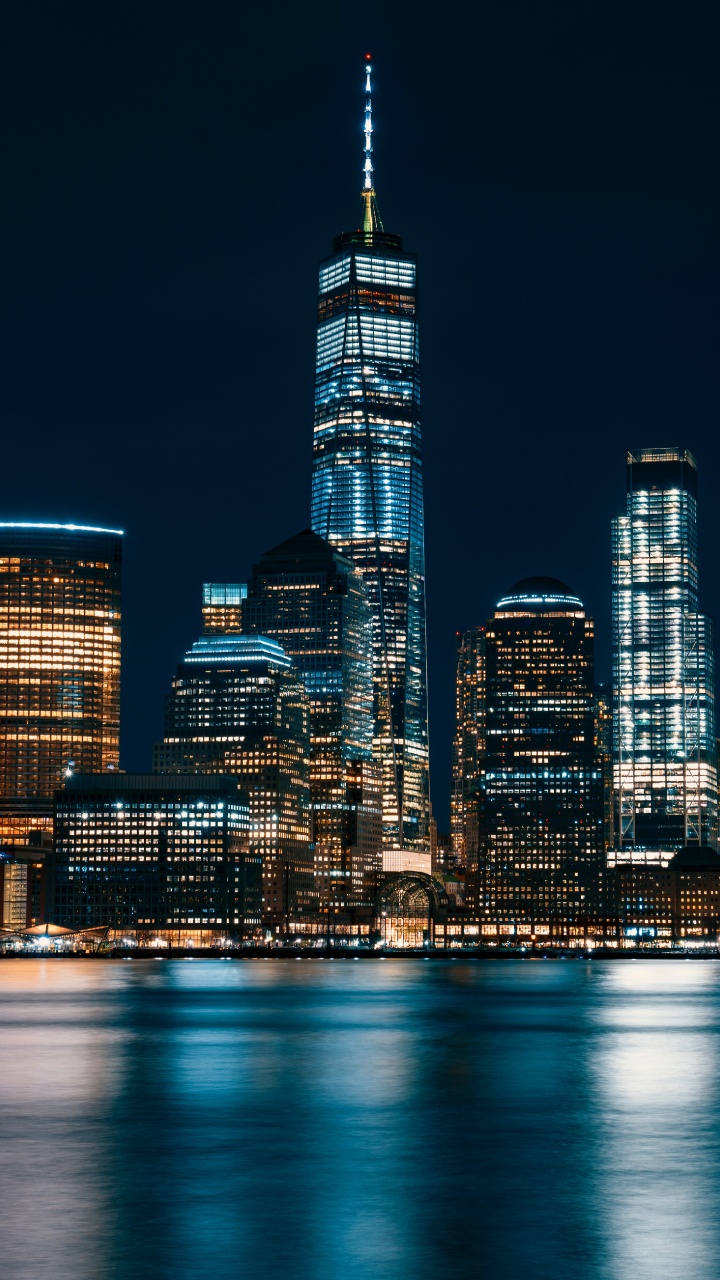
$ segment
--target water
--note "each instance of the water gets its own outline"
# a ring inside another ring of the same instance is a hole
[[[720,967],[716,962],[329,961],[10,961],[0,964],[0,1270],[13,1280],[189,1280],[198,1277],[382,1280],[386,1277],[627,1280],[716,1280],[720,1264]]]

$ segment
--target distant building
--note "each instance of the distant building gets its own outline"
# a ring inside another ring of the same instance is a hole
[[[676,848],[679,844],[715,844],[717,839],[717,769],[715,735],[713,639],[711,620],[698,611],[697,466],[690,452],[669,448],[639,450],[627,455],[627,513],[613,521],[613,662],[615,789],[617,808],[616,838],[620,847]]]
[[[208,583],[203,585],[203,632],[208,633],[239,633],[243,631],[242,620],[243,602],[247,595],[247,584]]]
[[[53,794],[68,772],[118,768],[119,730],[122,533],[118,531],[72,525],[0,522],[0,841],[23,845],[32,831],[52,830]]]
[[[371,60],[366,60],[365,154],[361,228],[341,234],[334,241],[332,255],[320,265],[319,279],[312,488],[312,529],[353,561],[363,576],[371,608],[374,706],[373,756],[381,768],[384,848],[428,847],[430,814],[428,744],[424,544],[416,261],[398,236],[383,231],[373,183],[372,150]]]
[[[485,630],[485,747],[479,775],[479,851],[476,863],[469,864],[467,900],[471,908],[496,921],[567,920],[598,911],[602,862],[602,783],[594,746],[593,664],[594,627],[581,602],[564,584],[553,578],[530,578],[519,582],[499,603]]]
[[[247,802],[239,796],[237,780],[228,777],[133,775],[120,774],[78,775],[69,778],[55,797],[55,846],[51,861],[51,920],[73,931],[108,925],[117,935],[129,935],[132,941],[150,941],[154,936],[181,945],[190,942],[206,944],[227,936],[237,939],[256,933],[260,926],[262,890],[260,856],[249,849],[249,815]]]
[[[456,725],[453,743],[451,817],[451,832],[456,865],[463,867],[477,863],[479,834],[478,819],[479,785],[481,766],[485,749],[485,627],[475,627],[457,636],[456,695]]]
[[[594,737],[596,761],[601,772],[603,800],[603,844],[606,851],[611,850],[615,845],[613,773],[613,736],[612,685],[604,681],[596,687],[594,705],[595,716]]]
[[[316,887],[321,911],[335,913],[355,904],[372,904],[380,868],[382,844],[380,770],[372,758],[373,729],[372,638],[370,612],[362,576],[350,560],[308,528],[263,554],[254,568],[243,608],[243,630],[275,638],[289,655],[307,693],[309,707],[310,787]]]
[[[250,852],[261,856],[263,869],[263,923],[283,930],[290,916],[310,910],[315,903],[311,838],[309,780],[309,713],[306,693],[283,648],[274,640],[263,635],[203,634],[179,664],[166,705],[165,738],[154,749],[153,771],[163,774],[217,773],[235,776],[248,799],[250,823]]]

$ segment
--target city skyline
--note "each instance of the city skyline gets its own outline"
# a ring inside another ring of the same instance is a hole
[[[243,581],[260,553],[307,524],[315,263],[339,227],[352,220],[362,92],[358,67],[365,44],[375,53],[384,216],[419,254],[423,271],[423,339],[433,800],[443,829],[449,791],[455,633],[486,618],[507,582],[538,572],[572,582],[598,624],[598,676],[610,676],[608,519],[622,508],[624,452],[638,445],[681,444],[699,457],[705,512],[715,507],[720,461],[714,435],[709,302],[715,250],[702,213],[709,176],[696,161],[707,142],[706,113],[698,108],[703,64],[672,98],[683,154],[667,131],[661,65],[672,34],[656,26],[643,32],[647,57],[639,74],[618,49],[614,98],[600,95],[609,115],[597,120],[589,105],[613,39],[587,14],[574,29],[558,14],[548,18],[544,36],[560,77],[558,89],[538,93],[534,30],[512,41],[490,21],[478,65],[482,75],[478,107],[432,57],[439,83],[430,134],[450,237],[440,230],[437,203],[415,197],[427,140],[421,127],[419,69],[431,47],[429,30],[413,29],[408,62],[398,29],[352,35],[345,28],[299,49],[305,55],[312,162],[281,149],[288,123],[281,108],[298,60],[281,46],[274,71],[261,47],[247,80],[249,116],[258,126],[244,159],[255,195],[247,202],[247,174],[222,177],[237,146],[236,112],[208,156],[198,144],[234,90],[232,59],[220,59],[219,81],[196,128],[184,129],[181,149],[154,99],[157,86],[182,117],[195,104],[189,31],[179,36],[180,61],[151,65],[159,84],[140,83],[135,107],[98,84],[92,55],[105,34],[82,32],[70,60],[79,103],[99,109],[79,116],[57,79],[40,88],[36,70],[21,59],[8,81],[40,107],[10,139],[11,214],[16,250],[8,297],[14,314],[7,399],[13,490],[4,503],[6,519],[75,520],[126,529],[122,765],[142,771],[162,720],[162,689],[196,631],[197,592],[202,581]],[[233,482],[215,470],[205,495],[187,464],[205,438],[215,439],[238,470]],[[255,431],[276,344],[282,343],[290,391],[274,386],[263,432]],[[715,613],[720,572],[703,529],[701,610]],[[652,108],[642,146],[617,130],[624,106],[632,117],[641,88]],[[519,92],[517,115],[489,111],[504,76]],[[202,86],[219,46],[219,31],[211,22],[200,40]],[[584,33],[596,43],[586,46],[587,97],[567,55]],[[273,84],[272,111],[262,111],[261,82]],[[258,300],[254,330],[243,320],[249,296]],[[165,158],[153,179],[144,147]],[[161,184],[182,185],[186,197],[166,199]],[[463,243],[462,280],[454,269],[454,245]],[[296,232],[283,204],[295,191]],[[29,376],[29,356],[40,357],[43,377]],[[581,164],[574,146],[576,128],[588,148]],[[282,322],[266,302],[284,294]],[[573,94],[575,124],[559,111]],[[63,127],[77,131],[78,143],[65,147]],[[134,130],[140,104],[146,145]],[[471,325],[459,301],[472,294]],[[68,39],[49,24],[56,47]]]

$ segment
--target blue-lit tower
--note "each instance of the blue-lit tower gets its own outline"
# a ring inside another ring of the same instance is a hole
[[[717,776],[715,726],[713,629],[711,620],[698,609],[697,465],[691,453],[678,448],[644,448],[627,454],[627,512],[613,521],[613,623],[614,778],[617,846],[672,850],[683,844],[717,844]]]
[[[371,59],[367,54],[362,228],[336,237],[332,256],[320,264],[312,491],[312,528],[353,560],[364,576],[373,616],[374,756],[381,768],[383,795],[383,847],[428,847],[429,807],[424,545],[416,271],[416,257],[404,251],[400,237],[384,231],[377,208],[372,161]]]

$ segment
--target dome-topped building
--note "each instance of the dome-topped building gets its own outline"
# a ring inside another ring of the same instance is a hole
[[[562,580],[547,576],[535,576],[525,578],[517,582],[506,595],[499,600],[496,607],[496,616],[533,614],[571,616],[584,616],[584,604]]]
[[[545,933],[554,919],[571,920],[598,911],[603,845],[603,791],[594,733],[594,626],[580,598],[563,582],[553,577],[535,576],[520,580],[500,599],[493,617],[474,635],[471,699],[460,689],[458,708],[471,704],[477,729],[472,768],[463,770],[462,748],[472,737],[465,725],[456,750],[468,873],[469,904],[492,921],[502,921],[505,935]]]

